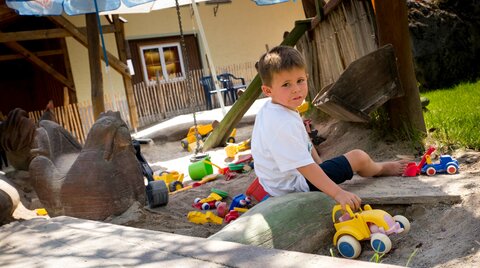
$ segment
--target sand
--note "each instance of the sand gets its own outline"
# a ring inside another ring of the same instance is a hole
[[[460,175],[458,179],[449,181],[436,186],[461,196],[462,200],[459,204],[427,204],[387,206],[380,207],[393,214],[403,214],[412,222],[411,231],[407,234],[392,238],[393,248],[391,252],[382,258],[385,263],[405,266],[410,259],[409,267],[480,267],[480,178],[480,152],[457,150],[451,154],[460,161]],[[213,187],[228,192],[227,204],[231,202],[231,197],[244,192],[255,176],[255,171],[245,172],[228,181],[221,177],[202,186],[171,195],[167,206],[153,209],[138,206],[134,206],[121,216],[109,218],[107,222],[154,230],[199,237],[207,237],[218,231],[224,226],[210,223],[201,225],[192,223],[187,220],[188,212],[196,210],[191,206],[196,197],[205,198]],[[333,121],[315,125],[321,136],[328,139],[316,148],[325,159],[355,148],[366,150],[375,160],[382,161],[403,158],[414,158],[418,148],[407,142],[379,141],[374,132],[361,124],[349,124]],[[150,145],[142,145],[142,153],[155,171],[174,170],[188,174],[189,159],[193,153],[183,151],[179,141],[170,141],[163,139],[154,140]],[[227,158],[223,147],[208,152],[215,164],[223,166],[235,160]],[[23,185],[21,189],[23,193],[22,203],[27,207],[41,206],[35,198],[31,189]],[[237,130],[237,141],[242,141],[250,137],[252,126],[246,125]],[[329,255],[333,244],[320,245],[316,254]],[[368,261],[374,253],[362,244],[364,249],[359,259]],[[10,174],[17,183],[28,178],[28,173]],[[420,179],[426,187],[435,182],[424,176]],[[387,187],[384,191],[399,191],[398,187]],[[333,248],[334,255],[338,257],[338,252]],[[184,184],[190,183],[188,176]],[[249,150],[241,153],[248,154]]]

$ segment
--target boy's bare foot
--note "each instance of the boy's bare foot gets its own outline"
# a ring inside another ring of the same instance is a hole
[[[397,160],[399,161],[394,161],[382,162],[378,163],[380,164],[382,168],[381,171],[375,176],[399,176],[403,174],[407,165],[410,162],[407,160]]]

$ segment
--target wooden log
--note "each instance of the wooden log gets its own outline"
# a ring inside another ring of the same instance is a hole
[[[235,242],[243,244],[259,246],[267,248],[271,248],[297,251],[311,253],[316,251],[323,245],[331,243],[335,231],[332,221],[331,214],[335,201],[324,194],[320,192],[300,192],[286,195],[279,197],[270,198],[258,204],[240,217],[226,226],[221,230],[208,238],[211,240],[218,240]]]
[[[419,132],[426,133],[426,129],[420,100],[420,96],[415,75],[411,43],[409,38],[408,17],[408,11],[406,1],[374,1],[374,6],[376,13],[379,45],[392,44],[395,50],[395,54],[397,58],[398,70],[401,84],[405,93],[403,97],[393,99],[387,103],[388,114],[390,119],[389,123],[392,128],[392,133],[399,130],[409,131],[413,135]]]

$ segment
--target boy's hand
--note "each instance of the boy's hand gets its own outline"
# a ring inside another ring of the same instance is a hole
[[[356,210],[359,208],[361,204],[361,200],[357,195],[342,189],[334,196],[335,201],[336,201],[341,205],[343,210],[345,211],[346,209],[346,205],[348,204],[352,210]]]

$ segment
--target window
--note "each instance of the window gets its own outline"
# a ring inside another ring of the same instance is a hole
[[[186,77],[184,76],[184,65],[179,43],[166,44],[149,46],[140,46],[140,52],[142,63],[142,67],[144,75],[144,80],[147,82],[157,82],[157,78],[159,76],[160,82],[164,82]]]

